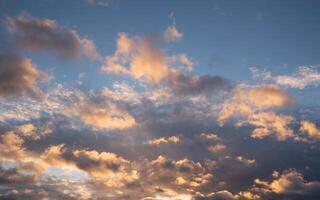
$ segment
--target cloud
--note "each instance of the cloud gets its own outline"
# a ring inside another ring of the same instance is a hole
[[[286,170],[282,172],[282,174],[277,173],[279,172],[274,172],[273,175],[275,179],[270,182],[263,181],[259,179],[256,179],[255,182],[256,184],[269,191],[277,194],[290,195],[301,195],[305,197],[309,195],[314,195],[319,194],[320,188],[320,182],[316,181],[308,181],[304,179],[303,175],[296,170],[294,169],[289,169],[291,170]]]
[[[142,166],[141,170],[142,174],[141,176],[147,180],[152,181],[161,188],[169,188],[174,189],[177,191],[188,188],[191,190],[193,190],[209,183],[209,181],[212,177],[211,173],[206,173],[205,168],[199,163],[188,159],[184,159],[175,161],[170,159],[165,156],[160,155],[157,159],[150,161],[146,166]]]
[[[223,103],[222,108],[219,114],[218,119],[219,123],[222,124],[229,118],[237,116],[246,116],[252,114],[257,110],[264,110],[272,108],[279,108],[292,105],[295,101],[294,97],[278,88],[274,86],[268,85],[264,85],[251,88],[247,88],[240,85],[240,86],[236,87],[232,93],[231,99],[227,100]]]
[[[42,137],[44,137],[48,135],[52,132],[51,127],[51,123],[45,123],[42,125],[37,126],[33,124],[29,123],[25,124],[19,125],[15,127],[14,132],[18,135],[26,139],[37,140],[38,140]]]
[[[208,151],[212,152],[213,153],[217,153],[225,151],[227,147],[225,146],[227,145],[221,144],[214,144],[216,145],[212,145],[208,147]]]
[[[196,198],[196,200],[236,200],[238,199],[236,195],[234,195],[230,192],[226,190],[222,190],[222,191],[215,192],[205,196],[200,197],[202,196]]]
[[[7,17],[5,21],[7,27],[10,32],[15,33],[16,39],[19,44],[23,47],[32,51],[41,52],[47,52],[56,54],[60,58],[65,59],[78,58],[81,56],[85,56],[91,59],[96,60],[101,59],[101,56],[97,53],[95,45],[93,41],[86,38],[82,38],[73,30],[68,29],[60,26],[53,20],[42,18],[41,19],[35,18],[26,13],[22,13],[15,17]]]
[[[31,184],[36,182],[36,177],[32,175],[28,175],[28,174],[25,175],[19,172],[20,171],[16,168],[13,168],[5,169],[0,166],[0,182],[2,185],[7,184],[27,184],[25,183]]]
[[[45,80],[47,76],[42,72],[38,70],[36,65],[29,59],[15,54],[11,52],[0,50],[0,96],[4,97],[13,96],[26,96],[34,98],[38,98],[40,94],[40,90],[37,86],[37,83]]]
[[[181,38],[182,35],[177,31],[175,27],[170,27],[167,31],[163,33],[158,33],[144,37],[131,37],[124,33],[120,33],[117,42],[117,48],[115,52],[112,56],[107,56],[105,60],[105,64],[101,68],[101,70],[107,73],[125,74],[133,77],[136,79],[144,79],[151,83],[156,84],[160,83],[160,82],[171,74],[178,73],[178,69],[173,69],[172,66],[174,64],[179,64],[190,69],[192,62],[187,56],[183,54],[177,57],[177,56],[171,58],[166,55],[165,51],[156,46],[162,41],[163,41],[163,37],[171,41],[176,39]],[[170,60],[178,62],[179,63],[171,63]]]
[[[120,33],[117,42],[117,48],[113,55],[105,57],[105,63],[101,68],[102,71],[108,73],[121,74],[133,77],[138,80],[145,80],[153,85],[167,89],[169,93],[173,92],[182,96],[189,95],[203,95],[203,94],[212,96],[215,92],[232,89],[231,84],[225,79],[219,76],[209,75],[198,76],[194,75],[187,75],[193,68],[194,62],[185,54],[181,54],[170,56],[162,49],[158,47],[160,43],[166,41],[168,42],[179,39],[183,36],[176,30],[175,26],[170,26],[164,33],[155,33],[144,37],[130,36],[125,33]]]
[[[111,174],[120,172],[125,169],[123,168],[130,163],[126,160],[120,157],[115,154],[107,152],[103,152],[99,153],[97,151],[77,150],[73,152],[74,160],[72,160],[76,163],[77,167],[89,173],[90,175],[97,176],[103,175],[106,176],[111,173]]]
[[[94,105],[90,105],[83,108],[82,107],[81,113],[79,113],[81,121],[85,124],[96,128],[107,129],[124,129],[129,128],[137,124],[134,118],[128,113],[124,110],[122,110],[115,105],[110,105],[107,107],[103,108],[95,107]]]
[[[302,132],[303,132],[307,133],[309,137],[314,138],[320,138],[320,129],[317,128],[315,124],[307,120],[302,120],[304,121],[301,121],[300,129],[298,129]]]
[[[273,111],[273,109],[286,107],[293,105],[295,101],[294,97],[274,86],[266,85],[250,88],[239,86],[235,88],[231,97],[223,103],[217,119],[221,126],[228,118],[240,118],[240,120],[237,124],[237,126],[242,126],[246,124],[252,125],[256,127],[252,132],[251,137],[260,139],[270,135],[275,134],[278,140],[285,140],[290,137],[296,137],[289,126],[294,119],[291,115],[280,115]]]
[[[88,4],[93,5],[105,6],[106,7],[111,5],[114,1],[115,0],[85,0]]]
[[[259,70],[255,68],[251,68],[251,71],[253,75],[253,77],[268,81],[274,82],[276,84],[283,86],[300,89],[304,89],[304,88],[309,86],[313,86],[317,87],[320,83],[320,74],[318,71],[319,66],[300,66],[297,71],[292,75],[273,75],[272,72],[266,71],[259,71]]]
[[[285,115],[279,115],[275,113],[271,112],[264,112],[262,113],[254,114],[250,116],[247,122],[252,125],[256,127],[258,127],[253,130],[251,137],[260,139],[270,135],[275,134],[278,140],[285,140],[290,137],[294,137],[295,136],[291,128],[287,126],[293,121],[293,117]]]
[[[175,144],[179,143],[180,139],[178,136],[171,136],[169,137],[162,137],[151,140],[148,141],[148,144],[153,145],[159,145],[163,143],[175,143]]]
[[[178,40],[180,40],[182,38],[183,34],[179,32],[176,28],[176,26],[172,25],[174,26],[169,26],[164,33],[164,37],[167,42]]]
[[[1,135],[0,152],[1,157],[0,159],[1,161],[6,160],[15,160],[23,158],[24,154],[25,154],[23,146],[24,140],[13,132],[11,131],[9,131]]]
[[[67,114],[71,117],[77,117],[86,125],[88,125],[96,129],[125,129],[130,128],[136,125],[136,121],[134,117],[126,110],[124,106],[121,106],[120,102],[118,103],[111,100],[108,96],[104,96],[103,92],[95,91],[92,95],[86,96],[82,93],[78,94],[75,106],[71,106]]]
[[[169,78],[167,79],[169,88],[174,92],[181,95],[196,95],[200,94],[209,95],[213,95],[215,91],[216,92],[221,91],[226,91],[233,87],[231,85],[227,80],[222,77],[213,75],[193,76],[188,76],[181,74],[171,74]]]
[[[211,141],[219,141],[220,139],[216,134],[212,133],[201,133],[200,137],[206,140]]]

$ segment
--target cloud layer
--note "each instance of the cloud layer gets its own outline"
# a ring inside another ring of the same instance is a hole
[[[117,80],[110,84],[92,87],[85,85],[76,86],[58,79],[49,80],[49,76],[19,49],[15,51],[0,50],[0,184],[0,199],[60,199],[161,200],[165,199],[186,200],[259,200],[268,199],[279,200],[320,199],[319,151],[320,133],[318,107],[305,107],[287,87],[302,89],[310,85],[317,87],[317,69],[313,67],[299,68],[297,74],[291,75],[275,76],[268,72],[253,71],[261,80],[252,84],[247,81],[234,82],[216,74],[199,74],[193,71],[199,65],[185,53],[173,53],[169,49],[174,42],[182,41],[184,34],[178,30],[174,23],[163,30],[142,36],[121,32],[116,39],[116,48],[112,54],[104,56],[104,64],[94,62],[102,72],[101,76],[109,81]],[[63,59],[73,59],[82,57],[96,61],[101,59],[92,40],[82,37],[75,31],[62,26],[52,19],[39,18],[23,13],[17,16],[4,18],[9,36],[14,38],[19,48],[30,50],[35,54],[45,52]],[[95,5],[110,5],[110,1],[86,1]]]

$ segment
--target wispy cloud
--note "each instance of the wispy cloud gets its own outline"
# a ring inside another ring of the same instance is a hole
[[[268,71],[261,71],[256,68],[251,68],[251,72],[252,72],[254,78],[256,78],[261,79],[265,81],[269,81],[278,85],[288,87],[300,89],[304,89],[306,87],[312,86],[317,87],[320,83],[320,73],[318,70],[319,66],[302,66],[298,68],[296,72],[291,75],[273,75],[272,72]]]

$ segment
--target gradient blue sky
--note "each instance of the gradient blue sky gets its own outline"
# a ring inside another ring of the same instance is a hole
[[[39,1],[18,1],[14,0],[9,2],[2,0],[0,9],[1,17],[18,15],[23,11],[32,13],[33,17],[55,19],[58,24],[75,30],[82,36],[86,36],[94,41],[99,52],[103,55],[111,55],[115,49],[116,45],[115,41],[119,32],[124,32],[134,35],[146,35],[152,31],[161,30],[172,24],[173,20],[170,16],[173,12],[177,28],[184,34],[182,42],[167,47],[167,51],[175,53],[185,52],[197,63],[193,71],[198,74],[212,74],[221,75],[234,81],[240,81],[251,78],[249,67],[256,67],[260,69],[267,69],[279,74],[293,72],[298,66],[319,64],[320,42],[319,36],[320,32],[319,17],[320,2],[315,0],[300,1],[296,0],[270,1],[265,0],[249,1],[244,2],[235,0],[227,1],[210,0],[206,1],[143,1],[132,1],[120,0],[112,1],[109,6],[90,5],[84,1],[72,0],[61,3],[53,0]],[[54,70],[63,81],[70,81],[70,84],[74,84],[78,73],[85,72],[90,74],[86,80],[92,87],[105,85],[108,81],[104,76],[99,74],[99,63],[83,61],[75,62],[58,62],[50,57],[31,55],[39,66],[48,67],[61,66]],[[6,36],[6,31],[3,25],[1,31],[2,38]],[[67,76],[67,80],[63,80],[63,73]],[[67,66],[76,66],[76,73],[73,67]]]

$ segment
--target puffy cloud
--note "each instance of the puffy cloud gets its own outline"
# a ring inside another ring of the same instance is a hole
[[[120,33],[117,42],[117,48],[113,55],[105,57],[105,63],[101,68],[101,70],[107,73],[111,73],[128,75],[140,80],[145,80],[148,82],[166,89],[168,93],[173,93],[181,95],[212,95],[218,91],[231,89],[231,84],[227,80],[219,76],[210,75],[194,76],[184,74],[192,70],[194,64],[188,56],[184,54],[170,56],[166,55],[166,52],[158,47],[158,43],[162,42],[166,38],[171,38],[170,41],[178,38],[178,34],[172,31],[173,27],[169,27],[169,29],[163,33],[158,33],[144,37],[137,37],[130,36],[124,33]]]
[[[219,138],[216,134],[212,133],[206,133],[208,134],[204,133],[200,133],[202,134],[200,136],[205,139],[212,141],[216,141],[220,139]]]
[[[92,40],[85,38],[81,38],[74,30],[70,30],[64,27],[59,26],[54,20],[46,19],[38,19],[31,16],[26,13],[22,13],[15,17],[7,17],[5,21],[8,28],[10,32],[16,33],[16,38],[19,44],[25,48],[30,50],[39,52],[46,51],[54,53],[60,57],[64,59],[77,58],[83,55],[94,60],[98,60],[102,57],[97,53],[95,45]]]
[[[218,93],[214,93],[215,90],[215,92],[223,90],[227,90],[231,88],[231,84],[225,79],[219,76],[208,75],[198,76],[188,76],[181,74],[171,74],[169,78],[167,80],[169,88],[174,92],[181,95],[193,95],[198,94],[211,95],[216,94]]]
[[[320,74],[318,71],[319,66],[300,66],[297,71],[292,75],[273,75],[272,72],[266,71],[259,71],[259,70],[255,68],[251,68],[254,77],[257,78],[262,79],[266,81],[271,81],[279,85],[280,85],[293,88],[303,89],[308,86],[318,86],[320,83]]]
[[[166,60],[165,53],[160,49],[155,47],[154,40],[151,38],[131,38],[124,33],[120,33],[117,44],[118,46],[116,51],[113,56],[106,57],[106,62],[104,66],[102,66],[102,70],[106,72],[112,73],[116,73],[129,74],[138,79],[144,78],[148,81],[154,83],[158,83],[168,75],[169,71],[168,64]],[[125,66],[129,64],[129,67]]]
[[[114,102],[99,92],[97,92],[92,95],[86,96],[82,93],[78,95],[75,106],[71,106],[67,114],[71,115],[71,118],[75,116],[80,118],[83,123],[92,127],[96,129],[126,129],[135,126],[136,124],[135,118],[119,103]]]
[[[247,88],[240,85],[234,89],[231,99],[226,101],[222,106],[222,110],[220,112],[218,117],[218,121],[222,124],[229,118],[235,116],[245,116],[249,115],[253,113],[257,110],[267,109],[288,106],[292,105],[295,102],[294,97],[274,86],[264,85],[252,88]]]
[[[35,98],[38,98],[40,94],[40,90],[37,86],[38,82],[46,79],[46,75],[37,69],[37,67],[29,58],[21,57],[13,53],[4,51],[5,50],[0,50],[0,96],[6,97],[7,96],[21,96],[23,95]]]
[[[243,120],[239,122],[236,125],[241,126],[245,124],[249,124],[258,127],[253,130],[251,137],[255,138],[263,138],[270,135],[275,134],[278,140],[283,140],[295,136],[291,128],[289,128],[290,123],[295,119],[289,115],[282,115],[278,114],[273,111],[270,111],[270,109],[280,108],[292,105],[295,102],[294,97],[276,87],[268,85],[265,85],[257,87],[251,88],[246,88],[241,86],[236,88],[233,92],[231,99],[227,100],[223,103],[222,108],[218,115],[218,121],[222,126],[226,120],[233,117],[237,117]]]
[[[272,192],[277,194],[292,195],[303,195],[303,196],[319,194],[320,188],[320,182],[316,181],[308,181],[304,179],[303,175],[296,170],[295,169],[285,170],[282,174],[275,172],[274,171],[273,175],[275,179],[270,182],[263,181],[259,179],[255,179],[255,183],[270,192]]]
[[[13,132],[12,131],[8,131],[10,132],[7,132],[2,135],[1,136],[0,150],[0,154],[1,156],[0,161],[12,160],[14,161],[18,159],[22,159],[25,156],[24,147],[22,146],[24,142],[24,140]]]
[[[148,164],[144,164],[141,169],[141,177],[147,180],[152,181],[157,185],[164,189],[169,188],[176,191],[188,189],[192,191],[209,183],[209,182],[212,177],[211,173],[207,173],[205,168],[199,163],[188,159],[184,159],[175,161],[170,159],[165,156],[159,156],[157,159],[153,160]]]
[[[45,162],[52,166],[58,166],[67,167],[69,166],[73,168],[73,166],[71,162],[69,162],[63,157],[62,156],[66,151],[64,144],[60,144],[58,145],[54,145],[50,146],[41,154],[40,158]]]
[[[252,125],[258,127],[254,129],[251,136],[254,138],[263,138],[269,135],[274,134],[275,134],[278,140],[284,140],[290,137],[294,137],[294,134],[291,128],[288,127],[291,122],[293,121],[293,117],[285,115],[279,115],[275,113],[271,112],[262,112],[264,113],[259,113],[251,115],[248,120],[247,122]]]
[[[226,150],[227,146],[226,148],[226,145],[222,144],[214,144],[216,145],[212,145],[208,147],[208,151],[212,152],[213,153],[218,153]]]
[[[177,69],[173,69],[170,60],[177,62],[187,68],[192,68],[192,62],[185,54],[181,54],[181,55],[173,59],[167,56],[163,50],[157,47],[157,43],[163,40],[162,35],[170,41],[175,40],[181,37],[181,34],[174,27],[169,27],[169,29],[164,33],[159,34],[151,35],[147,37],[131,37],[124,33],[120,33],[117,42],[117,48],[114,54],[111,56],[106,57],[105,62],[101,69],[105,72],[110,73],[114,73],[130,75],[138,80],[143,78],[149,82],[157,84],[158,83],[172,74],[178,73]]]
[[[29,175],[27,174],[25,175],[19,172],[20,171],[16,168],[13,168],[5,169],[0,166],[0,182],[2,185],[7,184],[24,184],[29,183],[27,184],[35,183],[36,181],[36,177],[33,175]]]
[[[175,144],[179,143],[180,139],[178,136],[171,136],[169,137],[162,137],[158,138],[148,141],[149,144],[154,145],[159,145],[163,143],[175,143]]]
[[[81,169],[89,173],[90,175],[95,176],[107,176],[111,174],[113,177],[115,173],[120,173],[125,171],[125,168],[129,163],[130,162],[120,157],[115,154],[108,152],[104,152],[98,153],[97,151],[91,150],[93,151],[83,150],[75,150],[77,151],[73,151],[73,161],[79,169]]]
[[[137,124],[134,118],[128,113],[127,112],[116,107],[116,105],[110,105],[109,107],[103,108],[102,108],[91,106],[86,107],[81,110],[80,117],[81,121],[85,124],[89,125],[95,128],[106,129],[124,129],[129,128]]]
[[[39,140],[41,136],[46,136],[50,134],[52,130],[51,129],[51,123],[45,124],[38,127],[33,124],[29,123],[27,124],[23,124],[16,127],[15,128],[15,133],[23,137],[24,138],[26,138],[34,140]]]
[[[315,124],[307,120],[303,120],[302,122],[301,120],[301,125],[299,130],[302,132],[303,132],[307,133],[309,137],[314,138],[320,138],[320,129],[317,128]]]
[[[237,200],[238,198],[238,196],[236,195],[234,195],[230,192],[226,190],[222,190],[222,191],[215,192],[207,195],[205,196],[203,195],[196,198],[198,200]]]

